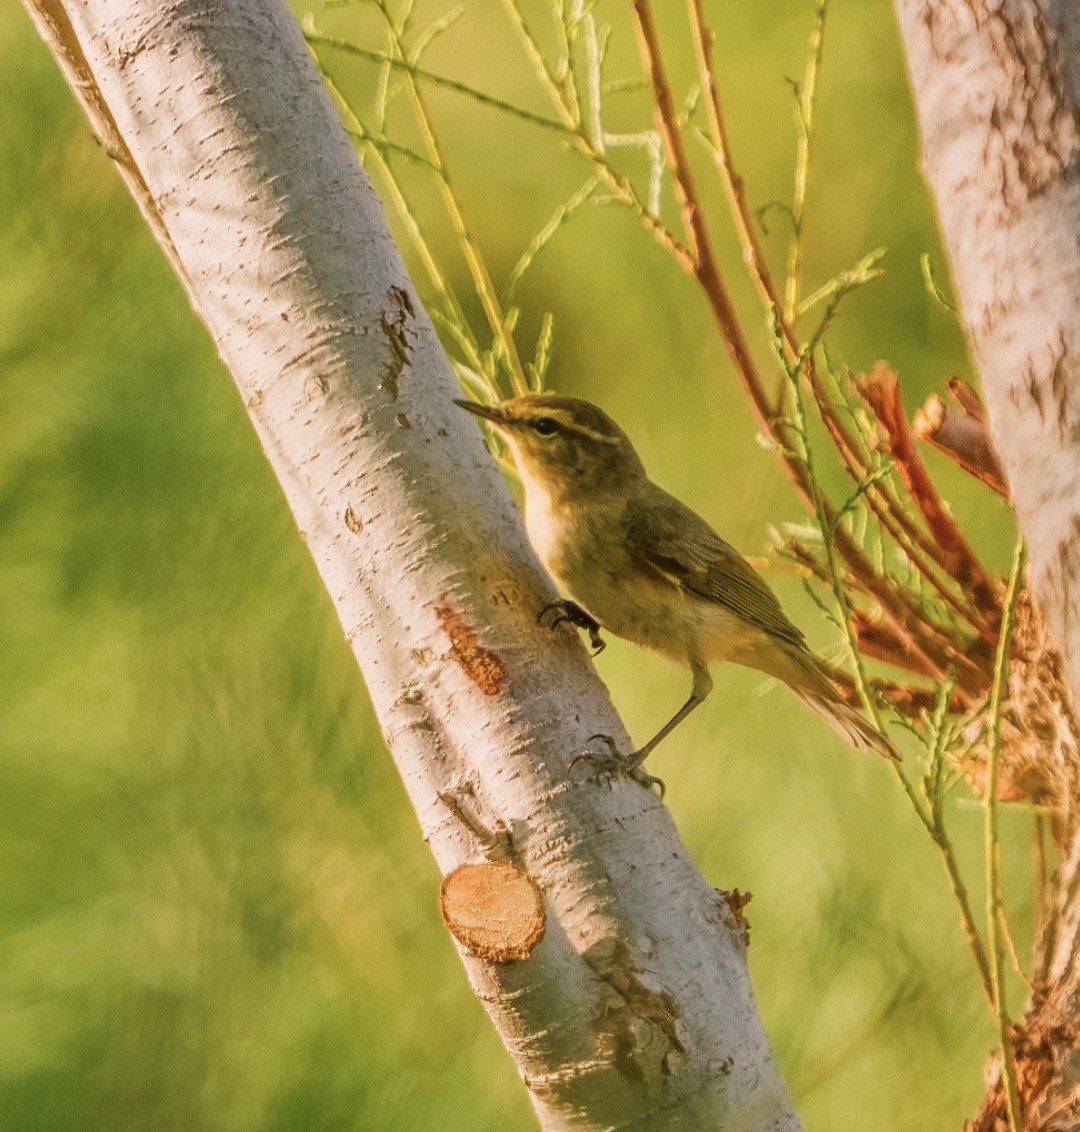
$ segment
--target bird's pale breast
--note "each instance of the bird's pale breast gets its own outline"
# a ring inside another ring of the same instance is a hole
[[[526,524],[531,543],[555,581],[612,633],[685,662],[691,655],[707,660],[735,659],[749,628],[745,621],[722,606],[696,597],[633,557],[624,536],[621,512],[594,506],[581,508],[553,499],[545,492],[529,491],[526,506]]]

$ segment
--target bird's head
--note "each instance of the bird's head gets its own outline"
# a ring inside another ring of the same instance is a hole
[[[455,401],[459,406],[490,422],[506,440],[527,489],[531,483],[550,493],[597,490],[644,474],[643,466],[626,433],[599,407],[582,399],[544,394],[530,394],[488,405],[466,401]]]

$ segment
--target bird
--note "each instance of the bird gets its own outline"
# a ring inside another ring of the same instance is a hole
[[[601,630],[659,652],[689,669],[693,681],[689,698],[652,738],[631,754],[610,753],[623,771],[637,772],[651,752],[708,697],[713,688],[710,664],[727,661],[755,669],[784,683],[856,749],[869,749],[891,760],[901,759],[891,740],[842,698],[797,626],[787,617],[773,591],[756,570],[697,513],[651,480],[628,435],[603,409],[585,399],[534,392],[493,403],[456,399],[455,404],[490,423],[506,442],[524,488],[525,523],[530,542],[553,581],[571,597],[545,607],[540,616],[554,610],[551,628],[565,620],[588,631],[596,652],[604,646]]]

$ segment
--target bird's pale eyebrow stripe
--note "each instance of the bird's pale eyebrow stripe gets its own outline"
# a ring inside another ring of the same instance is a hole
[[[619,444],[619,438],[593,429],[561,411],[552,409],[536,415],[521,416],[518,423],[523,426],[534,427],[539,421],[546,420],[569,432],[573,432],[600,443],[615,446]]]
[[[565,427],[580,434],[598,442],[610,445],[618,445],[618,438],[601,433],[579,424],[566,422]]]

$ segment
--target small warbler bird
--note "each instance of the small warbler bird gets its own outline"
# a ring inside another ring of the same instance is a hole
[[[582,399],[542,394],[520,396],[491,406],[462,400],[454,403],[491,423],[506,440],[524,485],[526,526],[531,543],[554,580],[574,601],[556,603],[554,625],[566,620],[588,630],[597,652],[603,645],[600,628],[664,654],[691,669],[693,683],[689,699],[656,735],[631,755],[615,757],[622,771],[635,771],[662,740],[708,696],[713,686],[709,664],[729,660],[780,679],[856,748],[869,748],[892,760],[901,758],[891,741],[842,699],[797,628],[786,616],[773,592],[751,565],[692,510],[651,481],[627,434],[602,409]]]

